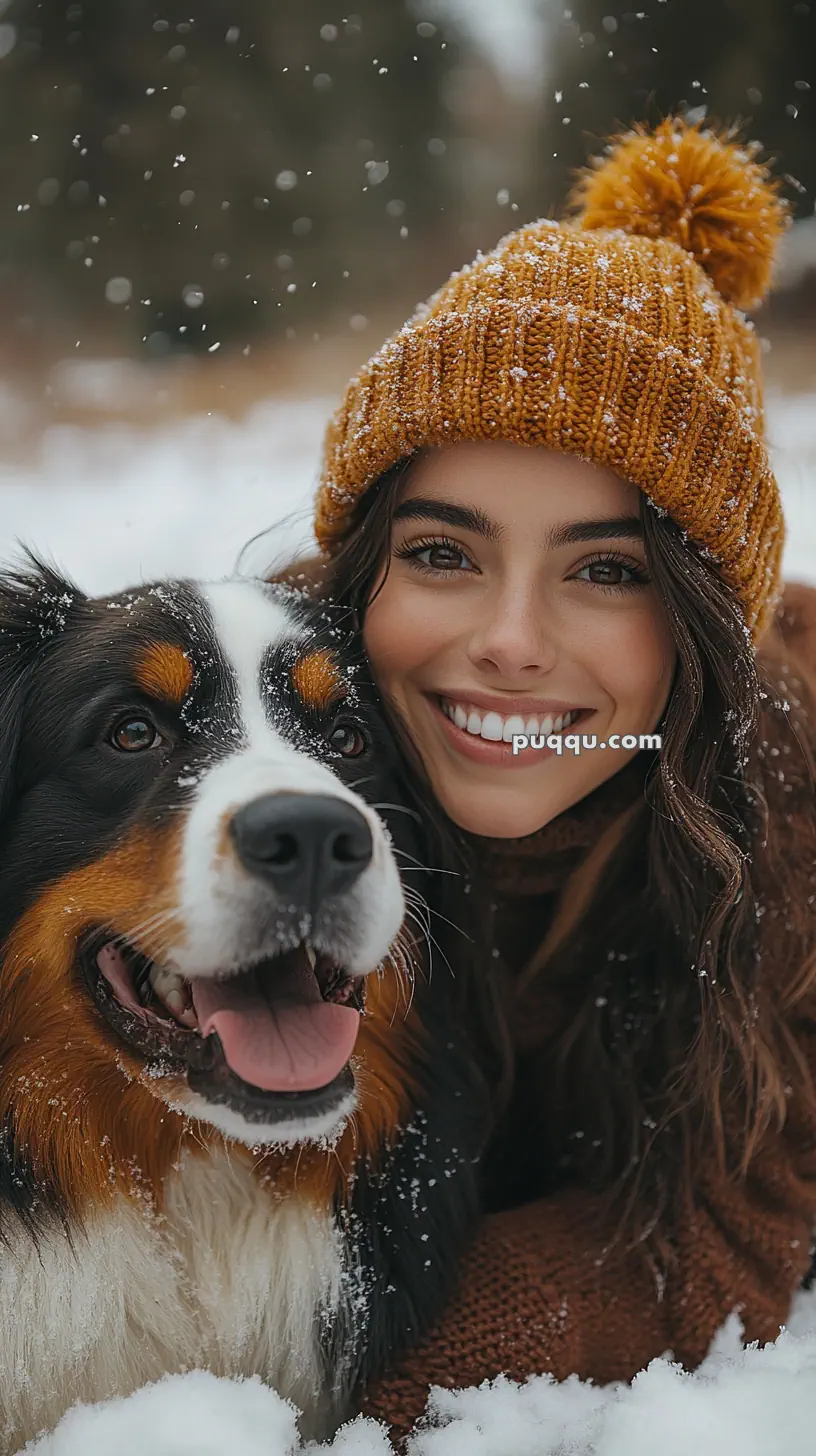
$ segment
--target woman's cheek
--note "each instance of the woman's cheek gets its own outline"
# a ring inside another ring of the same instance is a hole
[[[411,595],[387,583],[366,614],[363,631],[363,642],[378,688],[399,707],[403,705],[405,680],[422,660],[425,652],[424,635],[409,599]]]
[[[616,717],[630,717],[632,730],[648,731],[646,720],[661,714],[671,686],[676,658],[676,649],[666,618],[658,601],[650,594],[648,599],[625,604],[604,605],[596,599],[559,617],[564,629],[559,646],[565,656],[581,664],[586,676],[597,683],[616,706]]]
[[[367,612],[363,632],[364,645],[376,678],[384,688],[386,678],[392,683],[406,677],[414,670],[432,661],[457,638],[457,605],[448,598],[443,608],[435,592],[389,575],[383,588]]]
[[[609,682],[611,693],[621,709],[628,707],[633,719],[633,729],[647,730],[653,725],[645,721],[661,714],[669,693],[676,659],[676,649],[667,624],[658,613],[645,612],[617,633],[614,642],[609,643],[607,653],[598,652],[598,672],[600,679]]]

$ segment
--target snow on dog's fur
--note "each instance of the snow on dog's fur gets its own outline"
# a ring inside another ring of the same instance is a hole
[[[486,1120],[446,954],[431,978],[405,904],[416,904],[427,843],[360,662],[332,617],[282,589],[251,582],[164,583],[93,601],[43,567],[0,580],[0,1304],[0,1453],[5,1456],[75,1403],[121,1396],[165,1374],[201,1366],[218,1375],[259,1375],[304,1410],[303,1433],[324,1436],[349,1412],[355,1389],[434,1317],[475,1205],[474,1164]],[[428,944],[462,919],[450,900]]]

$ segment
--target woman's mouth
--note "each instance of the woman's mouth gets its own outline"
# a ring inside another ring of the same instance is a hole
[[[538,741],[569,730],[589,717],[594,710],[578,707],[557,713],[517,712],[506,714],[471,703],[464,699],[454,699],[433,693],[428,698],[434,717],[446,740],[458,754],[486,767],[493,766],[520,768],[527,767],[553,755],[555,750],[545,747],[537,748],[535,753],[512,753],[513,735],[523,734]]]
[[[496,711],[477,707],[469,703],[452,700],[440,696],[438,700],[441,710],[456,727],[475,737],[481,737],[484,741],[511,743],[513,736],[523,734],[530,736],[545,736],[563,731],[573,724],[585,710],[577,708],[558,714],[523,715],[516,713],[505,716]]]

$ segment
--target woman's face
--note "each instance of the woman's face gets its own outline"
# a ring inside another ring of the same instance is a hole
[[[673,678],[675,650],[661,602],[648,574],[640,520],[640,491],[608,470],[566,454],[504,442],[461,442],[425,453],[411,469],[396,508],[389,560],[366,614],[363,638],[379,688],[402,718],[421,757],[438,800],[454,823],[479,836],[520,837],[536,831],[620,770],[639,749],[523,749],[513,754],[512,733],[595,735],[599,745],[613,735],[652,733],[663,714]]]

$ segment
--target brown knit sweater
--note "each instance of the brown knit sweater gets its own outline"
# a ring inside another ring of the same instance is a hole
[[[438,1326],[365,1395],[362,1411],[389,1422],[395,1434],[404,1433],[423,1412],[431,1383],[451,1388],[475,1384],[503,1373],[520,1381],[534,1373],[552,1372],[560,1380],[571,1373],[600,1382],[631,1378],[652,1359],[669,1350],[689,1368],[701,1362],[714,1334],[730,1311],[740,1309],[747,1340],[773,1341],[786,1318],[792,1294],[808,1271],[816,1216],[816,1123],[801,1098],[792,1097],[785,1126],[766,1133],[744,1178],[723,1176],[713,1156],[701,1159],[694,1176],[695,1208],[672,1234],[674,1257],[668,1278],[656,1277],[643,1249],[616,1242],[606,1200],[573,1183],[522,1205],[485,1215],[461,1261],[458,1288]],[[548,915],[553,895],[622,796],[636,792],[638,768],[630,766],[591,797],[518,846],[487,846],[488,870],[504,901],[503,946],[510,960],[522,960],[536,938],[536,917]],[[779,770],[771,743],[765,753],[765,781],[775,827],[793,871],[793,903],[806,904],[816,891],[816,808],[806,773],[787,760]],[[763,659],[783,695],[809,703],[816,674],[816,590],[788,586],[779,622],[763,643]],[[785,918],[768,915],[762,971],[781,985],[791,973]],[[787,1023],[797,1046],[816,1076],[816,989],[797,1003]]]

